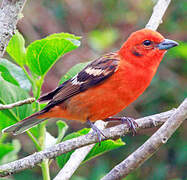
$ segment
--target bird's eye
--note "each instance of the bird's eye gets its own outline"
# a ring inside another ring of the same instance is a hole
[[[143,45],[148,46],[149,46],[153,43],[149,40],[145,40],[143,43]]]

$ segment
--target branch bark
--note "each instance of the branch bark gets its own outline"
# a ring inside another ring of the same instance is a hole
[[[4,53],[9,41],[13,35],[16,28],[16,25],[18,21],[23,8],[25,4],[26,0],[3,0],[2,5],[1,3],[0,14],[0,57],[2,57]]]
[[[65,141],[42,151],[38,152],[35,153],[26,157],[7,164],[3,165],[0,166],[0,177],[3,177],[25,169],[34,167],[36,165],[43,161],[41,160],[47,159],[51,159],[56,157],[60,155],[84,146],[92,144],[98,142],[97,135],[90,133],[89,134]],[[175,111],[175,109],[172,109],[172,110],[158,114],[138,119],[136,121],[139,127],[136,128],[136,130],[145,128],[149,128],[158,126],[164,123]],[[127,125],[122,124],[114,127],[103,130],[104,135],[105,134],[106,138],[102,137],[102,141],[108,139],[115,139],[125,135],[126,134],[130,132],[129,127],[128,129]]]
[[[172,0],[158,0],[157,4],[154,6],[153,11],[153,12],[150,19],[145,28],[151,29],[153,30],[157,30],[158,26],[162,23],[162,18],[169,5],[171,1]]]
[[[134,152],[130,155],[123,161],[111,170],[106,176],[101,179],[103,180],[117,180],[127,176],[130,173],[140,166],[148,159],[164,144],[165,144],[172,135],[187,117],[187,97],[175,112],[153,135],[141,146]]]
[[[29,99],[22,100],[11,104],[5,105],[0,104],[0,110],[11,109],[15,107],[24,105],[25,104],[30,104],[34,102],[35,100],[35,98],[27,98]]]

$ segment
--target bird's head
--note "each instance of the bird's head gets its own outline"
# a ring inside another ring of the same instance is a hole
[[[147,65],[151,64],[158,63],[162,60],[163,56],[167,50],[178,45],[178,43],[172,40],[166,39],[159,33],[155,31],[148,29],[142,29],[131,34],[127,40],[120,49],[119,54],[127,60],[134,63]]]

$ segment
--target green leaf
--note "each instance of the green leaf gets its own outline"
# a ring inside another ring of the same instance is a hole
[[[95,145],[86,157],[83,163],[91,159],[107,152],[120,147],[126,144],[120,139],[119,139],[115,141],[114,140],[110,140],[102,141],[100,145],[97,142]],[[72,151],[65,154],[61,154],[63,155],[57,157],[56,159],[59,167],[62,168],[66,163],[69,159],[71,155],[74,151]],[[90,130],[91,129],[85,128],[77,132],[69,134],[63,139],[63,141],[67,140],[87,134]]]
[[[1,148],[0,155],[0,161],[3,157],[3,156],[12,151],[14,148],[12,145],[13,144],[7,143],[5,144],[0,144],[0,150]]]
[[[89,133],[90,129],[91,128],[85,128],[76,132],[74,132],[70,134],[68,134],[68,135],[64,137],[63,141],[64,141],[74,138],[84,135],[88,133]]]
[[[2,111],[1,109],[0,114],[0,120],[1,118],[0,123],[0,131],[5,128],[15,123],[16,122],[18,121],[16,121],[12,120],[14,121],[10,120],[10,117],[3,112]]]
[[[64,121],[60,120],[56,122],[56,123],[58,127],[58,135],[56,143],[62,142],[61,141],[63,138],[68,128],[68,126]]]
[[[81,37],[80,36],[76,36],[72,34],[66,33],[53,33],[55,34],[51,34],[51,35],[46,37],[45,39],[61,38],[70,39],[70,41],[74,41],[74,43],[78,46],[80,46],[80,41],[77,41],[81,39]]]
[[[4,80],[0,77],[0,90],[1,88],[0,95],[0,104],[9,104],[14,103],[21,100],[28,98],[29,96],[27,92],[21,88],[10,83]],[[1,114],[2,113],[5,115],[7,124],[11,125],[20,120],[20,119],[24,119],[24,118],[32,113],[32,109],[30,104],[26,104],[21,106],[15,107],[12,109],[1,110]],[[3,121],[0,121],[0,129],[3,129],[4,127]]]
[[[122,141],[122,139],[117,139],[119,140],[110,140],[102,141],[100,145],[99,144],[99,143],[96,144],[89,153],[86,157],[84,161],[83,162],[83,163],[88,161],[89,160],[94,158],[107,152],[120,147],[126,144],[125,143],[125,142]]]
[[[26,56],[25,41],[22,35],[17,30],[14,36],[13,34],[13,36],[9,42],[9,43],[6,49],[8,53],[13,59],[16,62],[21,66],[25,65],[26,62],[25,61]]]
[[[7,68],[7,67],[2,64],[2,61],[5,59],[0,59],[0,69],[1,75],[4,79],[5,80],[17,86],[19,86],[19,84],[17,80],[15,79]]]
[[[61,84],[69,79],[73,77],[78,73],[90,63],[91,62],[84,62],[86,63],[81,63],[77,64],[70,69],[61,79],[59,83]]]
[[[0,69],[1,75],[3,78],[4,79],[9,82],[15,85],[19,86],[24,89],[28,91],[30,90],[31,86],[31,85],[24,72],[21,68],[16,65],[5,59],[0,58]]]
[[[27,49],[26,55],[28,63],[29,69],[34,73],[39,76],[44,76],[53,65],[61,56],[70,51],[75,49],[80,45],[80,41],[78,39],[81,37],[77,37],[73,35],[65,33],[61,33],[57,34],[54,34],[50,36],[40,40],[38,40],[30,44]]]
[[[5,156],[0,157],[0,164],[4,164],[15,160],[18,158],[18,152],[20,151],[21,147],[21,145],[19,141],[17,140],[13,140],[11,144],[10,143],[6,144],[2,144],[1,151],[6,147],[4,146],[8,146],[5,148],[7,148],[9,149],[5,152],[7,153],[3,155]]]

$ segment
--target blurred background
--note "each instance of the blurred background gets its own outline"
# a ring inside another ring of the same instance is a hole
[[[24,17],[19,21],[18,26],[19,31],[24,35],[27,45],[34,40],[40,39],[52,33],[63,32],[71,33],[82,37],[80,47],[60,59],[49,72],[45,80],[42,90],[43,94],[49,91],[56,87],[61,77],[74,65],[81,62],[92,60],[107,52],[115,51],[119,48],[129,35],[132,32],[145,27],[151,15],[155,0],[137,0],[135,1],[129,0],[38,0],[32,0],[27,2],[23,12]],[[187,31],[187,0],[181,0],[179,1],[172,1],[164,17],[163,22],[159,27],[158,31],[166,37],[166,38],[176,40],[180,42],[180,46],[169,51],[165,56],[151,85],[141,97],[124,111],[119,114],[121,116],[128,116],[136,118],[158,113],[165,111],[178,106],[187,95]],[[185,122],[172,137],[167,144],[162,147],[157,153],[138,169],[126,178],[128,180],[145,179],[152,180],[162,180],[168,179],[183,180],[187,179],[187,123]],[[127,135],[122,139],[127,143],[123,147],[98,157],[81,166],[73,176],[71,180],[95,180],[99,179],[147,140],[157,129],[142,130],[135,136]],[[32,180],[41,180],[42,176],[39,168],[35,168],[14,175],[14,179],[19,180],[25,179]],[[35,151],[29,139],[24,139],[27,137],[19,136],[23,147],[20,153],[20,158]],[[69,132],[76,131],[86,126],[85,125],[70,121],[65,121],[70,125]],[[55,135],[56,123],[50,123],[48,127],[49,131]],[[53,177],[59,169],[56,164],[52,162],[51,171]]]

